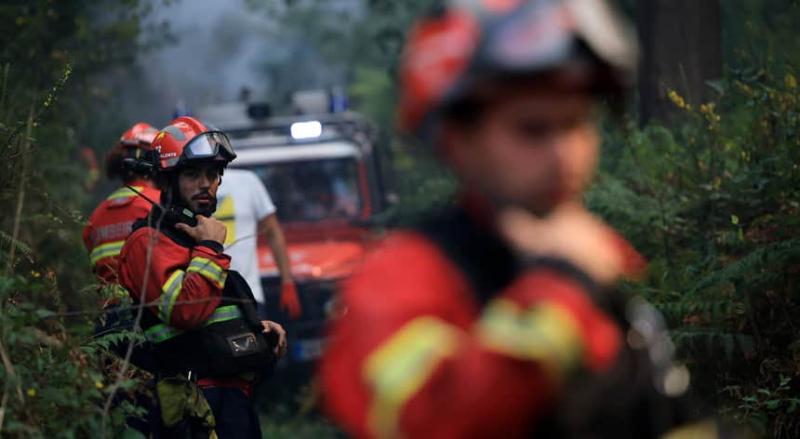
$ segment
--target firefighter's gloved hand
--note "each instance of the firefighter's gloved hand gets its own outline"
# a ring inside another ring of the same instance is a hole
[[[288,314],[293,319],[299,318],[302,313],[302,310],[296,287],[294,282],[287,282],[282,284],[280,299],[280,308]]]
[[[213,241],[223,244],[226,238],[227,230],[224,224],[215,218],[206,217],[201,215],[196,215],[197,225],[193,227],[183,223],[179,223],[175,225],[176,228],[184,232],[194,239],[197,243],[208,240]]]

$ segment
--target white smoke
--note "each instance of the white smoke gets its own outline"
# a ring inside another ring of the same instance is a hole
[[[191,109],[215,103],[237,99],[242,87],[257,87],[264,77],[258,70],[258,64],[265,52],[278,43],[264,37],[274,25],[266,16],[248,9],[245,0],[184,0],[169,3],[157,2],[150,20],[157,22],[168,21],[171,33],[178,39],[174,43],[144,55],[140,61],[149,87],[156,92],[155,104],[159,106],[157,111],[163,119],[168,119],[178,103],[183,102]]]

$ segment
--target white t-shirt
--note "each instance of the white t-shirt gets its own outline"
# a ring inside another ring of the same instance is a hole
[[[248,283],[257,301],[264,304],[265,299],[260,280],[257,255],[257,245],[258,223],[269,215],[275,213],[276,209],[266,189],[261,181],[254,173],[245,170],[227,169],[224,173],[217,195],[217,209],[214,216],[226,225],[227,231],[225,246],[225,253],[231,256],[231,269],[238,271]]]

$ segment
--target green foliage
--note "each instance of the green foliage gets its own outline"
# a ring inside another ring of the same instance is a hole
[[[316,410],[319,397],[315,384],[308,384],[309,369],[296,368],[276,372],[279,374],[261,385],[255,392],[256,404],[260,416],[263,438],[342,438],[346,437],[342,432],[320,413]]]
[[[147,9],[136,1],[125,2],[72,0],[64,1],[38,0],[7,2],[0,6],[0,107],[0,201],[7,211],[0,218],[0,388],[0,437],[113,437],[124,432],[124,416],[137,411],[128,405],[113,411],[108,418],[103,415],[103,406],[110,396],[105,348],[117,335],[91,342],[94,314],[99,311],[100,295],[93,283],[80,232],[85,220],[81,212],[88,197],[84,183],[90,170],[79,161],[79,148],[94,136],[116,139],[123,126],[94,126],[94,119],[104,104],[114,103],[104,100],[97,82],[100,74],[131,61],[147,40],[138,38]],[[59,317],[76,310],[91,310],[80,318]],[[117,383],[124,391],[136,383],[127,378]]]
[[[742,392],[742,387],[737,385],[727,387],[722,390],[740,401],[735,411],[731,410],[731,414],[736,419],[748,422],[762,432],[768,431],[770,423],[776,424],[773,431],[775,437],[792,437],[796,435],[796,429],[785,430],[787,426],[791,426],[796,415],[800,402],[792,388],[791,383],[792,379],[781,375],[776,386],[768,388],[762,387],[756,389],[755,393],[746,394]]]
[[[102,371],[105,341],[94,343],[82,343],[89,335],[90,326],[58,318],[51,309],[38,304],[55,294],[53,279],[19,276],[0,276],[0,356],[3,366],[0,370],[0,383],[3,392],[0,415],[3,419],[2,429],[3,437],[96,437],[103,434],[101,408],[108,395],[108,378]],[[116,410],[109,420],[105,435],[121,433],[124,429],[124,416],[134,413],[133,407]],[[122,388],[129,388],[135,383],[124,379]],[[20,296],[23,291],[27,297]]]
[[[800,13],[800,0],[727,0],[722,3],[723,20],[727,24],[723,29],[723,46],[727,62],[734,68],[768,67],[774,74],[783,75],[785,67],[797,66],[797,55],[800,51],[800,42],[795,36],[798,17]]]
[[[794,71],[786,70],[780,76],[734,69],[714,87],[720,92],[717,100],[694,109],[676,94],[669,95],[682,119],[673,129],[653,125],[640,129],[630,122],[619,128],[606,127],[608,135],[599,178],[586,197],[588,205],[624,233],[651,261],[646,282],[625,287],[641,294],[659,306],[668,319],[682,357],[692,366],[696,388],[732,417],[771,437],[796,437],[800,432],[799,418],[791,415],[796,407],[800,337],[796,323],[800,317],[800,298],[797,293],[800,268],[800,170],[797,164],[800,157],[800,96]]]
[[[320,415],[304,414],[299,414],[295,410],[291,409],[289,404],[279,404],[261,417],[262,436],[266,438],[283,439],[306,438],[310,439],[319,438],[341,438],[345,437],[339,430],[326,419]]]
[[[729,416],[772,438],[799,437],[800,344],[798,283],[800,274],[800,95],[795,24],[800,14],[799,1],[731,0],[723,6],[727,76],[708,85],[719,93],[715,101],[694,109],[677,95],[671,97],[681,115],[674,125],[637,127],[630,116],[621,126],[604,126],[607,141],[597,182],[586,195],[588,205],[629,238],[651,261],[645,281],[623,286],[652,300],[667,316],[682,358],[690,365],[697,390]],[[126,404],[102,419],[110,385],[103,354],[110,344],[130,339],[129,334],[111,334],[91,342],[92,313],[82,318],[61,318],[65,311],[96,308],[97,300],[79,235],[88,196],[82,184],[88,170],[77,162],[79,147],[112,139],[126,127],[110,109],[119,104],[96,75],[126,65],[158,36],[157,30],[142,27],[149,7],[140,1],[34,0],[0,5],[0,153],[0,201],[8,212],[0,218],[0,431],[3,437],[92,437],[124,434],[123,416],[137,411]],[[409,223],[431,207],[450,202],[456,186],[453,177],[441,169],[431,154],[412,149],[391,135],[396,103],[396,65],[409,24],[432,0],[369,0],[357,11],[337,10],[332,1],[248,1],[282,24],[267,36],[287,44],[263,62],[272,97],[284,95],[298,88],[346,85],[358,108],[383,128],[382,144],[391,145],[399,203],[384,219],[395,224]],[[269,437],[327,437],[340,435],[327,422],[290,404],[278,404],[266,413],[264,432]],[[136,381],[128,378],[118,383],[124,392],[135,387]],[[632,12],[634,1],[621,2]]]

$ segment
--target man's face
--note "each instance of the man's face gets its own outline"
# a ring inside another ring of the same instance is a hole
[[[507,92],[497,96],[484,108],[477,123],[470,127],[452,123],[445,127],[444,139],[448,158],[465,185],[501,206],[511,204],[523,207],[536,214],[545,214],[560,203],[578,197],[592,177],[598,157],[599,138],[593,118],[593,98],[587,93],[577,89],[573,91],[520,87],[513,92]]]
[[[214,211],[216,207],[216,195],[221,179],[221,168],[217,165],[208,163],[206,164],[190,165],[182,170],[178,177],[178,184],[180,196],[185,204],[195,213],[206,216],[210,216]]]

